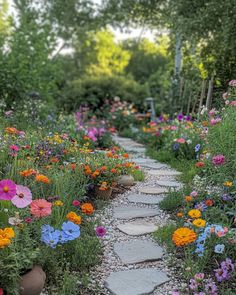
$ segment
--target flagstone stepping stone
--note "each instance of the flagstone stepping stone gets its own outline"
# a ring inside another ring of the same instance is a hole
[[[131,160],[134,161],[136,163],[141,165],[142,164],[154,164],[157,162],[155,160],[147,158],[135,158]]]
[[[149,173],[148,174],[155,176],[177,176],[182,174],[182,173],[177,171],[171,170],[151,170],[147,172]]]
[[[154,232],[158,229],[158,226],[152,223],[143,221],[144,220],[134,220],[136,221],[128,222],[123,224],[119,224],[117,227],[119,230],[128,235],[135,236],[147,234]]]
[[[167,187],[171,187],[180,188],[182,186],[181,183],[174,181],[162,180],[164,181],[157,181],[156,183],[161,186]]]
[[[139,153],[144,153],[146,149],[142,147],[127,147],[129,146],[125,147],[125,148],[128,152]]]
[[[143,166],[141,167],[152,169],[158,169],[164,168],[168,167],[164,164],[158,163],[144,163],[139,165]]]
[[[123,206],[119,207],[116,207],[113,209],[114,217],[118,219],[129,219],[146,217],[150,217],[154,216],[158,214],[158,210],[145,208],[141,208],[129,206]]]
[[[150,204],[157,204],[161,202],[163,198],[162,197],[154,196],[149,196],[141,194],[130,194],[132,195],[128,195],[128,200],[133,203],[137,203]]]
[[[163,255],[163,251],[161,247],[160,247],[156,244],[150,241],[136,240],[132,241],[128,241],[115,243],[114,247],[114,251],[119,257],[124,264],[132,264],[139,263],[147,261],[155,261],[161,259]]]
[[[110,275],[105,282],[106,288],[114,295],[144,295],[149,294],[153,292],[155,288],[165,283],[169,280],[166,274],[156,269],[150,269],[144,268],[146,269],[136,269],[125,271],[121,271],[115,272]]]
[[[147,194],[153,194],[155,195],[167,193],[169,192],[169,190],[165,188],[155,187],[143,187],[139,189],[139,192]]]

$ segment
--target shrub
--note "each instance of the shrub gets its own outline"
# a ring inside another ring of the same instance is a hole
[[[131,78],[124,77],[118,76],[104,76],[100,77],[85,77],[82,79],[73,81],[67,85],[64,91],[64,95],[60,98],[59,102],[59,106],[64,109],[68,111],[72,111],[78,109],[81,104],[85,104],[91,107],[95,111],[99,113],[97,109],[102,106],[106,101],[106,99],[112,99],[116,96],[120,97],[122,100],[126,100],[130,102],[134,102],[138,106],[142,105],[144,98],[148,95],[148,91],[146,85],[140,85]]]

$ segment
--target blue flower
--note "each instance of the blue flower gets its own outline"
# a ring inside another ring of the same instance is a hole
[[[54,230],[53,228],[53,231],[43,231],[42,229],[42,233],[41,240],[52,248],[55,248],[58,243],[59,243],[61,235],[61,232],[58,230]]]
[[[180,144],[178,143],[174,143],[173,146],[173,150],[175,151],[179,149]]]
[[[49,225],[43,225],[41,228],[42,235],[43,233],[47,233],[54,232],[55,229],[51,226]]]
[[[72,222],[68,221],[69,222],[64,222],[62,225],[61,242],[64,243],[75,239],[79,237],[80,235],[80,226],[77,225]]]
[[[222,254],[224,252],[225,246],[224,244],[217,244],[215,247],[214,252],[220,254]]]
[[[198,153],[200,151],[201,147],[200,143],[199,145],[198,143],[195,147],[195,152]]]

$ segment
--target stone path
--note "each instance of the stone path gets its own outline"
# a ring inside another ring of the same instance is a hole
[[[165,193],[172,189],[179,189],[182,185],[173,178],[180,173],[171,169],[167,166],[145,157],[145,147],[136,143],[130,139],[115,137],[116,142],[120,144],[125,150],[131,153],[132,161],[145,168],[146,179],[143,183],[139,183],[132,187],[131,191],[119,196],[111,202],[110,206],[104,210],[101,221],[107,230],[107,234],[103,241],[104,249],[104,255],[102,263],[91,272],[92,283],[94,290],[96,285],[101,291],[96,291],[95,294],[132,295],[144,295],[148,294],[163,295],[171,294],[171,290],[177,287],[180,283],[176,281],[173,275],[173,270],[167,266],[168,259],[172,259],[166,254],[165,250],[156,243],[152,238],[152,233],[159,227],[167,223],[169,216],[158,208],[158,204],[163,198]]]

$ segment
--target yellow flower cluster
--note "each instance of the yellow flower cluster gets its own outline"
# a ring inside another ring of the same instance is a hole
[[[7,228],[3,229],[0,229],[0,248],[4,248],[11,244],[11,239],[15,237],[15,234],[13,229],[11,228]]]

